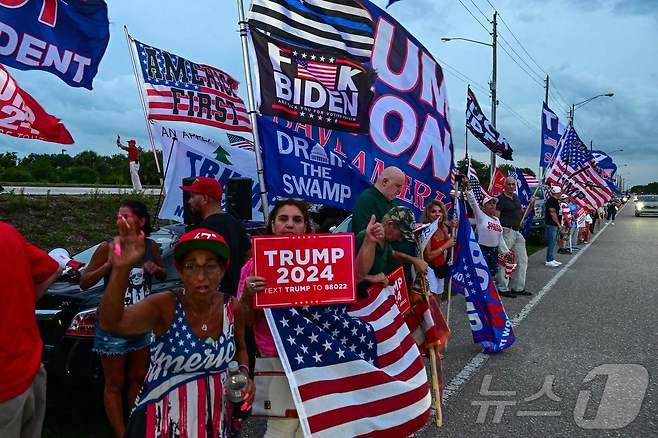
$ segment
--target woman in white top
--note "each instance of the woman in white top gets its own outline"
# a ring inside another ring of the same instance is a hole
[[[497,216],[495,216],[496,198],[485,195],[481,208],[477,201],[473,192],[469,190],[467,193],[467,199],[473,210],[475,215],[477,230],[478,242],[489,267],[490,275],[494,278],[498,270],[498,253],[500,252],[506,256],[510,253],[503,237],[503,229]]]

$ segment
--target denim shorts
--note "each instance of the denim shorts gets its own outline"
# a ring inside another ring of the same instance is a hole
[[[148,347],[152,343],[153,337],[152,332],[141,335],[126,337],[119,337],[102,330],[96,321],[95,328],[94,344],[92,350],[100,355],[109,356],[118,355],[122,355]]]

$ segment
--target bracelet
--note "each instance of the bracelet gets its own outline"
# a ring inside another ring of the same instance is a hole
[[[250,372],[249,366],[246,364],[240,364],[239,367],[240,372],[245,371],[243,372],[245,375],[249,375],[249,370]]]

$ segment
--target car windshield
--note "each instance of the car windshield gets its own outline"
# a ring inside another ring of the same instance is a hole
[[[642,195],[644,196],[639,196],[638,200],[640,201],[647,202],[658,202],[658,195]]]

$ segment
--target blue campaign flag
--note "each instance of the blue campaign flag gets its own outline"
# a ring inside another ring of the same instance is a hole
[[[515,178],[517,182],[517,195],[523,207],[527,209],[529,205],[529,201],[533,194],[522,172],[518,171],[511,167],[507,175]],[[521,232],[524,237],[528,235],[531,225],[535,215],[534,209],[532,209],[526,213],[524,221],[521,225]]]
[[[617,171],[617,165],[613,161],[612,157],[603,151],[597,150],[592,150],[592,155],[601,175],[607,180],[612,180],[614,176]]]
[[[302,2],[298,0],[278,0],[274,2],[256,0],[252,2],[250,23],[275,35],[294,41],[296,45],[311,47],[328,47],[363,59],[363,66],[378,72],[374,87],[374,97],[369,109],[369,132],[362,134],[333,131],[329,129],[296,122],[292,115],[288,120],[278,119],[277,123],[294,129],[323,144],[323,138],[329,137],[339,155],[341,154],[373,183],[385,167],[395,166],[403,170],[406,176],[398,201],[403,206],[410,208],[419,216],[427,204],[434,199],[449,202],[453,161],[452,131],[448,119],[448,106],[445,79],[441,66],[428,50],[396,20],[371,1],[334,0],[320,2],[324,4],[337,4],[336,8],[319,7],[315,2]],[[304,84],[292,83],[291,94],[297,98],[312,101],[332,101],[332,105],[338,107],[346,105],[343,96],[336,94],[321,96],[313,89],[304,89]],[[319,29],[335,28],[330,34]],[[311,29],[308,24],[310,19],[315,24]],[[283,8],[291,13],[282,15]]]
[[[0,6],[0,63],[22,70],[43,70],[54,74],[71,86],[92,89],[92,81],[97,73],[99,64],[104,54],[109,41],[109,22],[106,2],[99,0],[69,0],[65,2],[57,0],[32,0],[13,7]]]
[[[453,289],[465,297],[467,314],[470,324],[474,342],[482,345],[484,352],[489,354],[499,352],[511,346],[515,340],[512,324],[507,315],[475,235],[467,216],[464,201],[460,198],[457,203],[458,207],[459,225],[454,256],[454,263],[450,268]]]
[[[275,196],[301,198],[314,203],[351,210],[359,194],[371,185],[368,179],[342,156],[334,151],[336,146],[333,141],[322,144],[305,136],[305,134],[280,125],[265,117],[258,117],[258,126],[263,152],[266,185],[269,194]]]
[[[543,107],[541,121],[541,142],[540,167],[545,168],[550,167],[553,155],[562,135],[565,131],[565,127],[559,120],[556,114],[543,102]]]
[[[401,0],[389,0],[387,5],[386,8],[390,7],[393,4]]]

